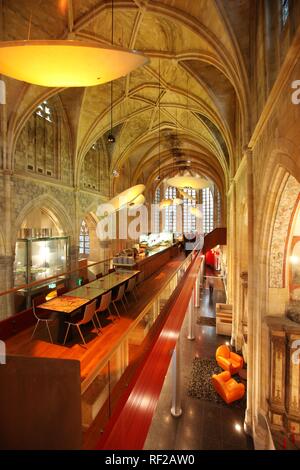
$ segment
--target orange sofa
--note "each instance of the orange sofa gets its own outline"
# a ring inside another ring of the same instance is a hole
[[[217,393],[222,397],[224,401],[228,404],[232,403],[232,402],[240,399],[244,396],[245,390],[245,386],[241,383],[236,382],[231,376],[231,375],[227,370],[217,375],[215,373],[212,377],[212,383]]]
[[[239,355],[230,351],[230,350],[227,345],[222,345],[217,348],[216,353],[216,360],[218,364],[223,370],[228,371],[232,375],[236,374],[239,370],[243,368],[243,364],[244,364],[243,358]]]

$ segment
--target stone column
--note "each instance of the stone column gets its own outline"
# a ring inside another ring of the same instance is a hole
[[[0,279],[1,291],[6,291],[13,287],[13,270],[14,256],[8,256],[2,255],[4,256],[0,256]],[[14,294],[11,294],[0,297],[0,321],[15,313]]]
[[[253,210],[254,206],[253,183],[253,162],[252,151],[247,148],[246,150],[247,166],[247,194],[248,216],[248,310],[248,338],[247,351],[248,355],[247,370],[247,410],[246,408],[244,427],[246,432],[252,434],[255,411],[254,406],[254,394],[255,380],[260,380],[256,375],[255,365],[257,366],[256,361],[261,359],[259,357],[255,357],[254,345],[255,337],[258,333],[256,326],[254,307],[254,267],[253,263],[254,253],[254,217]],[[256,351],[257,356],[258,351]]]

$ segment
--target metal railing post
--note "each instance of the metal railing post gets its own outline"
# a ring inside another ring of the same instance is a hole
[[[178,338],[175,349],[173,350],[172,359],[172,402],[171,413],[173,417],[180,417],[182,414],[181,401],[180,378],[180,338]]]

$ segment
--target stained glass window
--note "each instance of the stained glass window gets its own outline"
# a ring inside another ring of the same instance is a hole
[[[193,197],[193,200],[184,198],[183,207],[183,227],[184,233],[188,233],[193,232],[196,230],[196,217],[190,213],[190,208],[192,207],[196,207],[196,191],[193,189],[186,189],[185,191],[188,195]]]
[[[165,220],[164,231],[171,232],[176,232],[176,223],[176,219],[177,207],[174,205],[165,208]],[[177,196],[176,188],[172,187],[168,187],[165,192],[165,198],[168,199],[175,199]]]
[[[52,111],[50,107],[49,106],[47,101],[45,101],[39,105],[36,110],[35,113],[40,117],[51,123],[53,122]]]
[[[287,22],[289,15],[289,0],[281,0],[281,24],[282,28],[284,27]]]
[[[158,210],[156,210],[154,214],[154,233],[159,233],[160,231],[160,211]],[[160,188],[157,188],[155,194],[154,204],[159,205],[160,201]]]
[[[203,229],[204,233],[208,233],[212,231],[214,227],[214,210],[213,197],[212,193],[211,188],[206,188],[202,190],[203,208]]]

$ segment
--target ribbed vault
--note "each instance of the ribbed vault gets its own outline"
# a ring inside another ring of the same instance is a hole
[[[8,104],[8,141],[7,154],[12,168],[17,140],[25,124],[39,103],[58,93],[65,112],[70,132],[72,154],[70,158],[74,161],[74,185],[79,186],[84,160],[91,147],[99,140],[103,149],[101,156],[110,170],[129,168],[132,183],[143,181],[149,186],[157,172],[159,158],[163,173],[172,172],[173,163],[171,147],[166,136],[178,135],[182,155],[181,168],[189,161],[189,167],[211,178],[224,195],[230,179],[237,167],[241,156],[235,151],[247,142],[249,131],[247,61],[249,54],[247,27],[249,19],[245,16],[245,33],[240,26],[242,11],[247,11],[250,1],[243,0],[230,9],[230,18],[226,12],[226,1],[222,0],[114,0],[115,13],[114,32],[115,43],[142,51],[151,59],[148,65],[113,83],[113,98],[112,109],[116,143],[110,147],[106,144],[106,135],[110,128],[111,111],[110,94],[110,84],[83,89],[58,90],[32,86],[7,78]],[[2,34],[2,40],[27,38],[28,22],[32,14],[31,37],[35,39],[70,37],[91,39],[109,45],[111,38],[111,2],[102,0],[72,0],[71,7],[67,12],[67,1],[55,0],[44,2],[41,9],[36,0],[3,0],[3,11],[5,28]],[[161,127],[161,141],[159,145],[159,108]],[[159,89],[159,69],[161,84]]]

